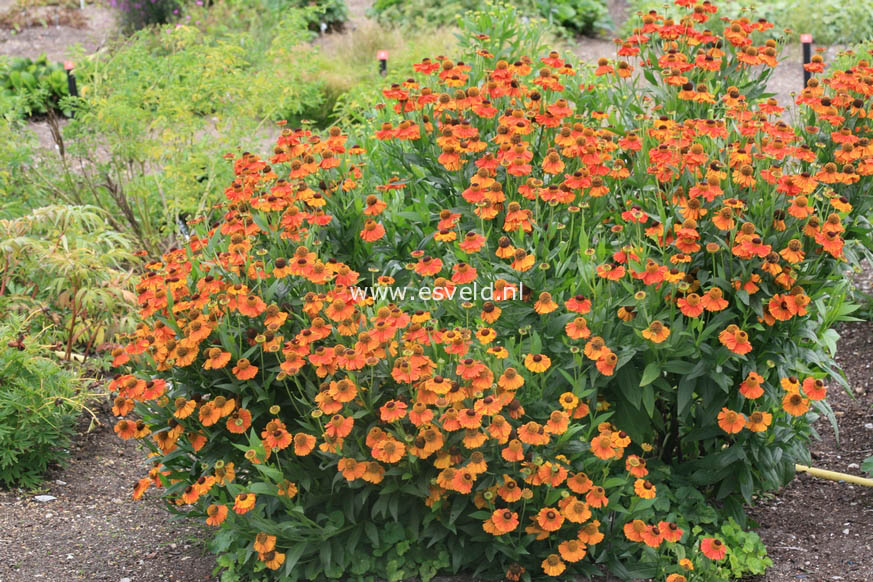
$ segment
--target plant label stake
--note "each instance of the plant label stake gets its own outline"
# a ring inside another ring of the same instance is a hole
[[[73,72],[74,67],[74,63],[71,61],[66,61],[64,64],[64,68],[66,72],[67,76],[68,84],[68,91],[71,96],[76,97],[78,96],[78,94],[75,76]]]
[[[813,40],[812,34],[801,34],[800,37],[803,49],[803,65],[808,65],[811,61],[811,47]],[[811,77],[811,73],[804,68],[803,79],[803,87],[806,88]]]
[[[386,76],[387,72],[388,51],[382,50],[377,52],[377,59],[379,62],[379,72],[381,76]]]

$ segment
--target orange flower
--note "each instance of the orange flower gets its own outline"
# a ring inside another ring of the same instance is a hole
[[[212,504],[207,509],[207,513],[208,517],[206,521],[208,525],[216,527],[222,524],[226,518],[228,513],[228,506]]]
[[[518,514],[507,509],[499,509],[494,511],[491,517],[491,520],[497,533],[494,535],[502,535],[513,531],[518,527],[519,523]]]
[[[370,219],[365,222],[364,228],[360,232],[361,239],[367,242],[373,242],[382,238],[385,234],[385,230],[383,226],[371,219]]]
[[[654,499],[656,495],[656,487],[649,481],[641,479],[637,479],[634,484],[634,490],[637,496],[643,499]]]
[[[264,532],[259,532],[256,536],[253,546],[254,550],[259,553],[263,553],[268,552],[274,549],[276,544],[277,538]]]
[[[341,438],[348,436],[352,429],[354,424],[354,417],[350,416],[346,417],[337,414],[332,417],[325,428],[325,434],[332,437]]]
[[[542,292],[534,306],[535,311],[539,314],[545,314],[550,313],[558,309],[558,305],[554,301],[551,294],[547,292]]]
[[[316,439],[314,436],[304,433],[297,433],[294,437],[294,453],[298,456],[307,456],[314,448],[316,443]]]
[[[591,450],[594,454],[594,455],[603,460],[611,460],[617,455],[612,445],[612,437],[608,434],[601,434],[593,439],[591,442]]]
[[[740,387],[740,392],[746,399],[756,399],[764,394],[764,390],[761,384],[764,382],[764,378],[755,372],[750,372]]]
[[[591,332],[587,326],[586,320],[582,317],[578,317],[565,325],[565,331],[568,337],[572,339],[584,339],[590,336]]]
[[[651,323],[648,328],[642,331],[642,336],[654,343],[661,343],[669,337],[670,333],[670,329],[661,322],[656,320]]]
[[[594,520],[581,527],[578,533],[578,539],[589,546],[595,545],[604,539],[604,534],[599,529],[600,524],[599,520]]]
[[[238,434],[244,433],[251,426],[252,420],[252,415],[247,409],[238,409],[232,413],[226,422],[226,427],[228,431]]]
[[[242,299],[237,301],[237,309],[240,313],[249,317],[256,317],[265,311],[267,306],[261,298],[255,295],[251,294]]]
[[[203,426],[211,426],[217,423],[220,419],[222,417],[221,410],[216,407],[211,403],[207,402],[200,407],[199,414],[199,420]]]
[[[543,354],[528,354],[525,358],[524,363],[526,368],[533,373],[541,373],[547,371],[551,364],[551,361],[549,357]]]
[[[797,417],[804,415],[810,409],[809,399],[804,397],[799,392],[789,392],[783,399],[782,403],[783,409],[791,415]]]
[[[703,313],[704,307],[701,301],[701,297],[695,293],[690,293],[686,297],[677,299],[677,305],[685,316],[692,317],[698,317]]]
[[[713,538],[704,538],[701,542],[701,550],[706,557],[712,560],[717,561],[721,560],[726,556],[727,548],[719,539]]]
[[[557,576],[564,572],[566,566],[558,554],[551,554],[540,564],[545,574],[549,576]]]
[[[574,497],[571,496],[561,501],[561,507],[562,515],[569,521],[573,523],[583,523],[591,518],[591,512],[586,502],[581,501]]]
[[[713,288],[701,297],[701,303],[706,311],[720,311],[728,307],[728,302],[723,299],[723,293],[721,289],[717,288]]]
[[[765,432],[770,424],[772,423],[772,413],[756,411],[749,415],[747,428],[752,432]]]
[[[672,522],[661,521],[658,525],[661,535],[665,541],[672,542],[679,542],[685,531]]]
[[[283,428],[279,428],[270,432],[264,439],[265,446],[275,450],[282,450],[290,446],[293,441],[293,436],[288,431]]]
[[[805,379],[802,384],[803,392],[810,400],[817,401],[825,399],[827,394],[827,388],[822,380],[810,377]]]
[[[240,380],[244,381],[252,379],[258,372],[258,367],[251,364],[248,359],[242,357],[232,369],[233,374]]]
[[[504,460],[511,462],[518,462],[524,460],[524,452],[522,444],[518,439],[512,439],[502,451],[501,454]]]
[[[380,440],[372,449],[372,454],[375,459],[390,464],[395,463],[402,459],[406,452],[406,448],[404,444],[391,437]]]
[[[735,325],[731,324],[719,334],[719,341],[730,350],[739,355],[743,355],[753,350],[749,341],[747,333],[739,328]]]
[[[265,553],[259,554],[259,559],[264,562],[267,567],[272,570],[276,570],[280,568],[284,562],[286,554],[273,550]]]
[[[242,515],[250,511],[254,508],[256,501],[256,494],[242,493],[236,496],[233,509],[238,514]]]
[[[718,424],[721,429],[730,434],[741,432],[746,425],[746,417],[741,413],[730,410],[727,408],[722,408],[718,415]]]
[[[521,387],[524,383],[524,378],[519,374],[515,368],[511,367],[506,369],[498,380],[498,385],[505,390],[513,391]]]
[[[632,542],[642,542],[642,535],[646,530],[648,526],[643,520],[636,519],[631,522],[625,524],[623,529],[625,537]]]
[[[226,366],[231,357],[230,352],[225,352],[218,348],[211,348],[206,352],[207,358],[203,365],[203,369],[220,369]]]
[[[564,560],[571,563],[580,561],[584,558],[587,552],[585,544],[580,541],[571,539],[563,542],[558,546],[558,550],[561,557]]]
[[[394,422],[403,418],[406,416],[408,405],[404,402],[400,401],[390,400],[383,405],[380,409],[380,417],[383,422]]]
[[[606,507],[609,502],[604,490],[603,487],[597,486],[591,489],[586,496],[586,501],[590,507],[599,508]],[[594,542],[588,542],[590,546]]]
[[[119,437],[123,440],[128,440],[136,436],[137,431],[136,422],[130,420],[122,419],[117,422],[114,428],[114,430]]]

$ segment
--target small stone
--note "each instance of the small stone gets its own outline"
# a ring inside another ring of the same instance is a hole
[[[62,486],[67,485],[67,482],[66,482],[62,480],[57,480],[54,482],[58,485]]]
[[[845,529],[843,529],[842,532],[844,535],[848,535],[850,530],[847,528]]]
[[[865,423],[863,427],[867,430],[873,430],[873,423]]]
[[[860,467],[860,465],[856,463],[850,463],[847,468],[849,469],[847,470],[859,469]]]
[[[43,503],[51,502],[57,499],[55,496],[49,495],[38,495],[33,498],[38,502]]]
[[[124,577],[120,579],[120,582],[131,582],[131,578],[127,577]]]

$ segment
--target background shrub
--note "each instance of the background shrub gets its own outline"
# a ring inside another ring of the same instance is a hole
[[[127,32],[133,32],[150,26],[166,24],[178,18],[182,9],[182,3],[178,0],[110,0],[110,5],[118,10],[122,27]]]
[[[371,9],[371,13],[382,22],[388,22],[415,29],[424,29],[455,24],[458,18],[466,12],[483,8],[489,9],[493,7],[493,3],[484,3],[467,0],[455,0],[448,2],[435,2],[431,0],[376,0]],[[522,0],[510,3],[524,20],[535,17],[543,17],[550,25],[554,25],[563,31],[581,34],[592,34],[597,29],[607,28],[609,24],[608,13],[605,4],[602,0]]]
[[[0,405],[0,486],[31,488],[37,485],[48,467],[63,460],[68,454],[67,447],[77,419],[82,410],[85,397],[74,374],[60,367],[54,359],[46,356],[45,347],[38,344],[42,338],[26,334],[28,326],[25,320],[0,307]]]

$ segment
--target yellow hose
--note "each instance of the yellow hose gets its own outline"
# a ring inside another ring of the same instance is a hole
[[[805,472],[813,476],[819,477],[835,481],[843,481],[868,487],[873,487],[873,479],[868,479],[844,473],[809,467],[804,465],[796,464],[795,468],[797,472]]]

